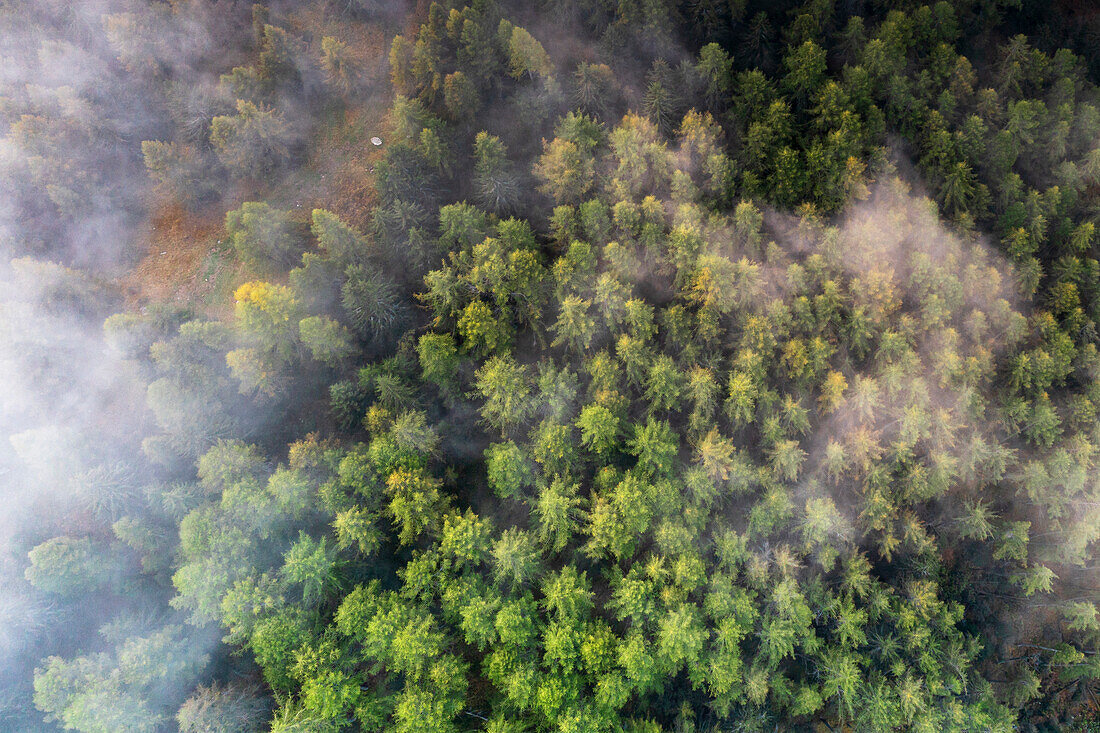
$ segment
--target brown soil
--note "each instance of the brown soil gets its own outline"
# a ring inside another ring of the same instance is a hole
[[[298,212],[300,219],[307,222],[312,208],[328,208],[353,226],[365,229],[376,201],[375,171],[386,146],[376,147],[369,140],[376,135],[387,141],[384,117],[391,101],[385,69],[390,37],[379,26],[339,23],[340,16],[310,7],[291,14],[289,26],[314,29],[313,45],[319,55],[321,36],[332,35],[347,43],[362,69],[361,88],[354,96],[355,102],[344,109],[338,109],[318,121],[305,163],[281,180],[252,188],[238,186],[220,201],[195,212],[169,201],[159,203],[138,246],[143,253],[139,262],[118,281],[129,307],[139,307],[151,302],[172,303],[194,307],[215,318],[230,313],[233,287],[246,276],[224,242],[224,212],[247,200],[265,200]]]
[[[327,131],[318,148],[317,169],[324,170],[319,193],[324,205],[350,224],[362,228],[366,226],[376,199],[374,167],[381,161],[383,148],[370,144],[370,137],[377,135],[386,138],[382,128],[382,118],[386,108],[385,103],[380,101],[357,109],[348,109],[342,122]]]
[[[224,245],[218,242],[224,237],[224,215],[217,205],[198,212],[191,212],[177,204],[169,203],[156,210],[152,217],[147,233],[143,259],[119,280],[129,306],[139,306],[149,302],[176,303],[183,305],[196,305],[211,292],[217,273],[203,273],[203,262],[215,258]]]

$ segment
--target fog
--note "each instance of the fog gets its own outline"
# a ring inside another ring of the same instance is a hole
[[[158,74],[185,88],[204,79],[247,9],[244,3],[193,3],[157,10],[156,47],[135,52],[134,67],[120,61],[111,37],[132,20],[131,9],[150,17],[146,3],[106,1],[6,3],[0,9],[0,102],[4,138],[0,144],[0,428],[0,497],[5,509],[0,520],[0,726],[8,730],[51,730],[31,703],[32,670],[50,655],[92,654],[111,649],[127,637],[154,634],[174,621],[164,609],[164,591],[141,579],[139,558],[111,533],[111,524],[146,501],[143,489],[155,475],[141,449],[141,439],[156,428],[144,401],[149,373],[106,340],[103,319],[126,306],[116,279],[142,255],[140,241],[151,200],[139,144],[171,129],[164,98],[149,94],[149,70],[133,73],[155,56]],[[97,555],[88,559],[97,570],[96,582],[72,588],[32,587],[24,576],[31,548],[57,535],[85,542]],[[183,698],[217,639],[204,631],[184,631],[195,664],[157,689],[168,699]],[[133,617],[128,635],[99,633],[107,623]]]
[[[1088,595],[1090,547],[1100,536],[1088,384],[1097,377],[1094,325],[1060,326],[1095,309],[1074,286],[1063,314],[1045,289],[1062,276],[1041,269],[1076,231],[1068,211],[1093,193],[1074,164],[1054,165],[1010,135],[1082,149],[1098,116],[1080,74],[1047,95],[1061,119],[1039,137],[1022,102],[996,102],[951,61],[935,72],[969,92],[943,102],[939,122],[978,95],[1000,126],[987,136],[1008,147],[1004,190],[988,188],[965,162],[956,194],[928,170],[936,147],[976,145],[977,114],[930,143],[896,140],[884,121],[905,105],[864,100],[833,126],[827,99],[803,99],[795,62],[771,57],[781,44],[822,41],[818,82],[841,75],[837,28],[813,28],[814,12],[832,18],[864,3],[812,3],[766,14],[763,3],[640,4],[484,3],[478,12],[509,19],[491,28],[412,0],[272,1],[267,7],[240,0],[0,0],[0,554],[0,730],[138,730],[262,730],[298,730],[305,694],[280,690],[267,663],[245,647],[251,627],[219,625],[234,602],[252,609],[248,624],[287,604],[279,624],[330,623],[353,587],[379,575],[387,592],[438,547],[389,537],[400,522],[355,494],[347,480],[369,448],[347,446],[388,430],[425,449],[424,522],[500,509],[505,530],[534,530],[534,499],[499,501],[486,487],[483,450],[492,440],[476,369],[498,351],[526,369],[524,387],[546,403],[499,433],[531,450],[539,420],[572,436],[593,354],[626,364],[632,344],[644,358],[622,382],[622,432],[660,420],[677,426],[678,465],[657,483],[687,487],[694,468],[714,472],[715,520],[743,540],[747,565],[812,585],[846,562],[871,557],[884,583],[940,580],[968,608],[943,612],[945,630],[1010,629],[973,662],[1021,710],[1040,679],[1026,664],[999,672],[1019,640],[1089,645],[1097,614]],[[633,342],[621,313],[572,341],[559,319],[573,296],[587,318],[600,284],[678,313]],[[505,256],[470,276],[473,246],[506,232],[529,243],[527,266],[546,281],[486,305]],[[710,413],[690,420],[686,387],[671,406],[648,405],[655,359],[716,377]],[[803,176],[825,142],[843,149],[832,191],[809,180],[798,194],[760,178],[751,161],[764,155],[772,178]],[[599,477],[565,499],[567,514],[597,503],[601,480],[634,470],[635,444],[619,434]],[[447,374],[430,387],[420,336],[462,334]],[[499,343],[481,351],[463,299],[508,314]],[[735,73],[758,65],[777,76],[756,100],[741,99]],[[539,561],[584,564],[593,579],[604,556],[560,544]],[[442,231],[438,207],[470,200],[492,212],[467,211],[456,236]],[[733,417],[733,377],[756,371],[747,418]],[[717,77],[706,79],[698,52],[706,39],[721,41]],[[568,158],[550,160],[557,134],[593,135]],[[679,713],[653,707],[679,726],[694,715],[697,670],[686,670],[693,686]],[[573,241],[590,255],[592,271],[562,275]],[[766,715],[767,669],[760,700],[738,700],[738,716]],[[1015,254],[988,232],[1000,228],[1034,246]],[[1032,391],[1028,358],[1059,375]],[[431,270],[452,314],[431,313]],[[602,607],[624,562],[596,580]],[[447,67],[489,68],[479,87]],[[357,477],[389,498],[391,475]],[[603,222],[581,224],[586,200],[601,206]],[[786,12],[793,21],[765,43],[766,26]],[[638,545],[664,552],[663,540],[643,527]],[[708,561],[715,543],[708,520],[698,525]],[[764,583],[744,603],[772,604]],[[309,578],[309,561],[333,571],[330,579]],[[427,20],[448,39],[416,37]],[[825,643],[833,610],[814,618]],[[461,654],[482,659],[468,632]],[[456,38],[485,54],[466,60]],[[674,664],[673,694],[689,690]],[[993,56],[994,41],[985,35],[973,44]],[[1078,255],[1095,255],[1088,228]],[[985,562],[984,585],[966,553]],[[753,365],[757,344],[772,362]],[[784,154],[797,171],[771,165]],[[579,106],[593,119],[563,116]],[[792,700],[791,679],[775,688]],[[1060,424],[1082,423],[1063,439]]]

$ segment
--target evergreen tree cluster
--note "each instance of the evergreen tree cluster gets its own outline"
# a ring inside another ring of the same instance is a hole
[[[0,728],[31,731],[632,733],[795,730],[922,731],[1091,730],[1100,723],[1100,480],[1100,275],[1095,228],[1100,210],[1100,101],[1095,21],[1067,6],[1018,0],[905,1],[570,0],[383,3],[107,2],[92,12],[44,0],[30,8],[0,1],[0,55],[33,75],[0,74],[4,194],[0,372],[15,386],[0,404],[0,469],[30,502],[2,543],[0,611]],[[125,287],[165,211],[214,231],[189,280],[220,282],[206,295],[156,299]]]

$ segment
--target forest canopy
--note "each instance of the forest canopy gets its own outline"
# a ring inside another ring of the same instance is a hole
[[[1100,728],[1100,257],[1100,15],[1076,4],[1027,0],[793,0],[283,1],[200,0],[0,3],[0,261],[0,469],[8,511],[0,524],[0,729],[26,731],[639,733],[737,731],[1088,731]]]

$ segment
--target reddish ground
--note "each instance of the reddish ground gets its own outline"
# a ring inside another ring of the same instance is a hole
[[[191,212],[176,204],[166,204],[154,213],[149,226],[144,247],[145,256],[119,281],[130,305],[137,306],[149,302],[169,302],[181,304],[197,305],[211,294],[222,271],[230,266],[217,255],[222,246],[218,241],[224,238],[224,212],[216,205],[203,211]]]
[[[214,317],[229,313],[231,293],[236,284],[249,276],[236,263],[224,243],[224,213],[246,200],[265,200],[293,211],[306,222],[313,208],[327,208],[358,228],[366,228],[376,199],[374,184],[376,167],[385,148],[372,145],[369,138],[377,135],[385,141],[384,115],[390,103],[386,63],[390,36],[378,26],[340,23],[340,18],[313,7],[292,14],[289,25],[324,30],[314,36],[318,55],[322,35],[333,35],[348,44],[360,67],[360,88],[347,108],[335,107],[319,116],[305,160],[279,180],[228,192],[222,201],[193,212],[171,202],[162,203],[154,213],[138,248],[144,253],[139,262],[118,281],[130,306],[137,307],[150,302],[169,302],[192,306]]]

